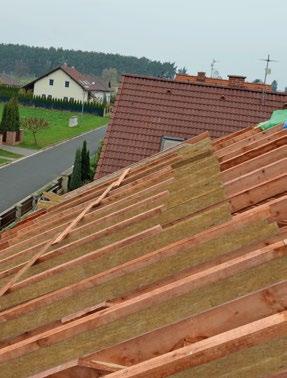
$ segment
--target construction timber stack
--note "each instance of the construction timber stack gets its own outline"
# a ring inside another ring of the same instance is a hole
[[[0,243],[0,377],[78,377],[143,378],[172,377],[277,377],[287,374],[287,132],[280,124],[263,133],[259,128],[248,128],[212,142],[206,132],[179,145],[63,196],[62,200],[36,212],[13,228],[2,233]]]

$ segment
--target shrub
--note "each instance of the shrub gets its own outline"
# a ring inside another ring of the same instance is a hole
[[[81,172],[82,168],[81,161],[81,149],[78,149],[76,152],[74,164],[72,174],[69,183],[69,190],[73,190],[79,188],[82,184]]]
[[[83,182],[87,182],[90,181],[90,159],[89,152],[87,148],[87,143],[88,142],[84,141],[81,153],[81,174],[82,180]]]

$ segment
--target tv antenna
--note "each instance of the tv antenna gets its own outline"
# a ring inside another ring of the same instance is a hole
[[[263,83],[266,84],[267,78],[268,75],[271,74],[271,70],[270,65],[271,62],[279,62],[276,60],[274,60],[270,58],[270,54],[268,54],[266,59],[260,59],[261,61],[265,61],[266,63],[265,70],[264,79]]]
[[[260,59],[261,61],[265,61],[266,63],[264,77],[263,85],[264,84],[262,92],[262,105],[264,105],[265,95],[265,87],[267,80],[267,76],[272,73],[271,72],[270,63],[273,62],[279,62],[276,60],[271,59],[270,54],[268,54],[266,59]]]
[[[211,79],[213,77],[215,64],[219,62],[218,61],[214,59],[213,59],[210,66],[211,68],[210,75]]]

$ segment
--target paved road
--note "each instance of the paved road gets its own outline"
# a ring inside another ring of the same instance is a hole
[[[34,192],[38,190],[60,175],[63,172],[72,166],[74,159],[76,149],[81,146],[83,141],[86,140],[91,154],[97,150],[100,141],[104,136],[106,127],[102,127],[66,142],[38,153],[9,165],[0,169],[0,213],[7,209]]]

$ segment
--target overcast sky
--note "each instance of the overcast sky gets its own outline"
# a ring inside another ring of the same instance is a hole
[[[144,56],[152,59],[175,62],[178,67],[186,66],[190,74],[199,71],[210,72],[210,64],[213,58],[219,61],[216,67],[222,76],[229,74],[244,74],[251,80],[264,77],[264,62],[259,61],[270,53],[272,58],[279,61],[272,64],[272,73],[268,78],[269,83],[276,78],[281,88],[287,86],[286,66],[287,62],[287,0],[139,0],[17,0],[9,1],[0,0],[0,41],[4,43],[16,43],[47,47],[51,46],[75,49],[109,52],[127,55]]]

